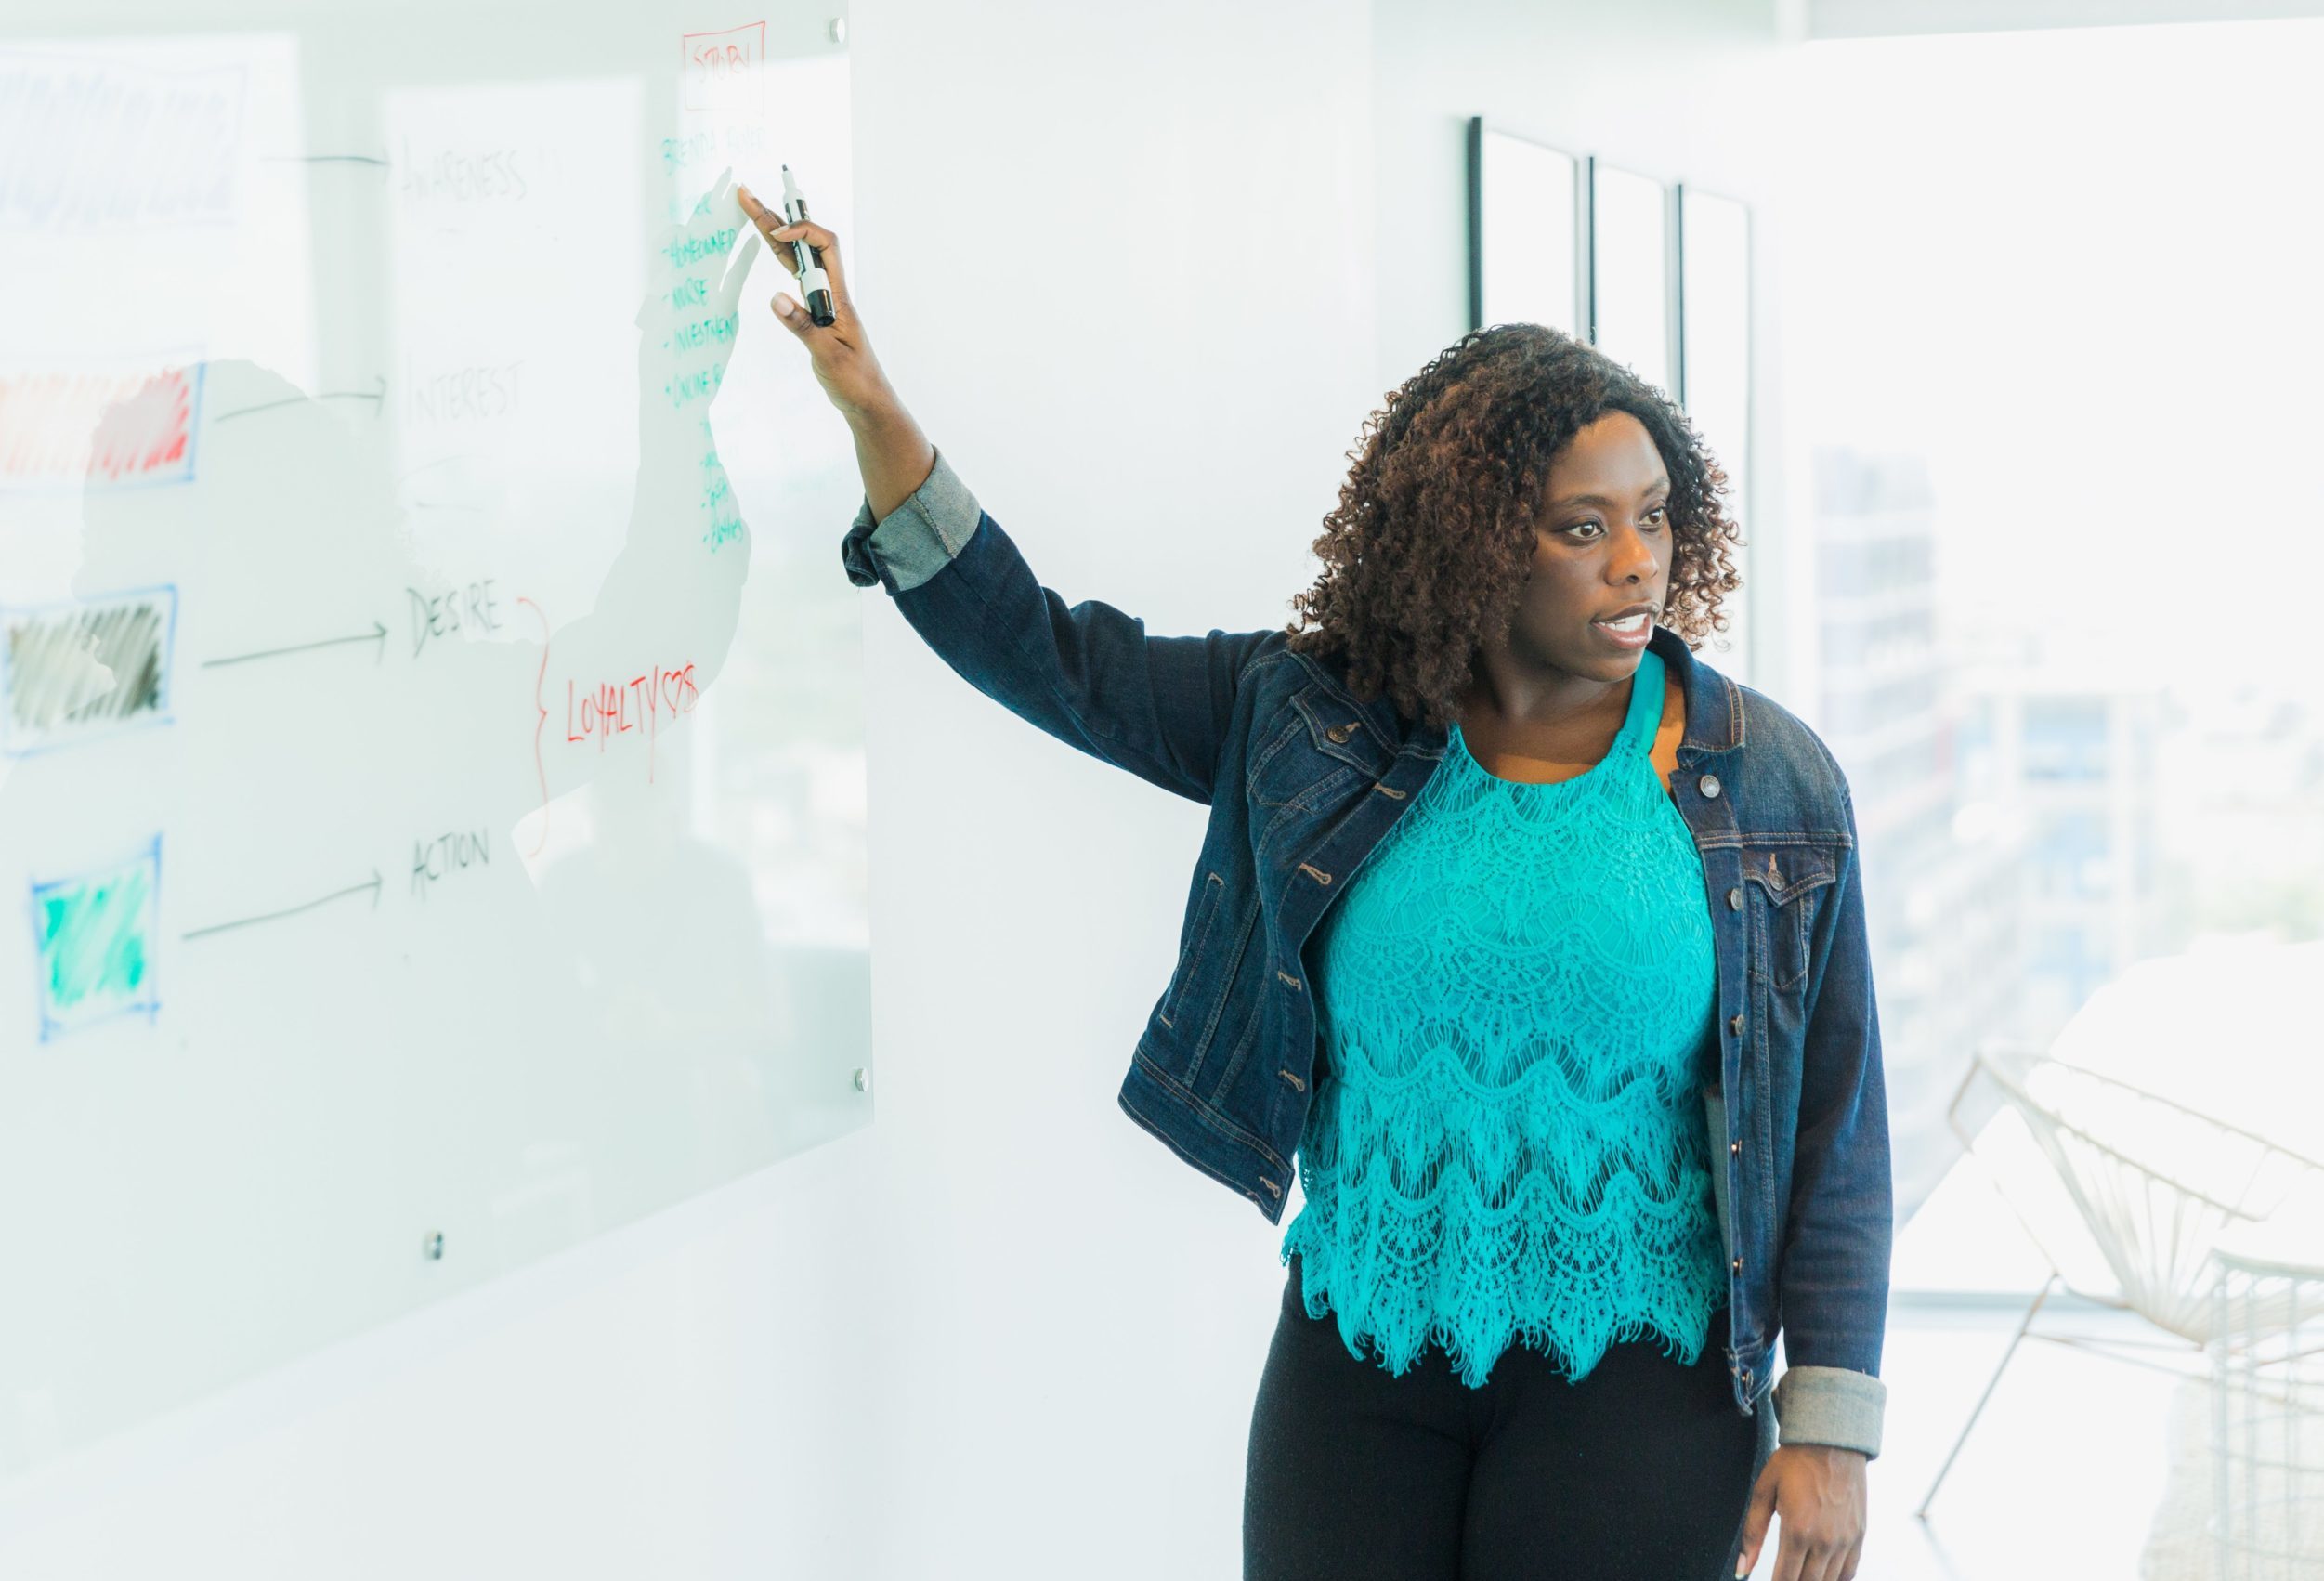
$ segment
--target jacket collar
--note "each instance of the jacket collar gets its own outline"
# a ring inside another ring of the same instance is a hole
[[[1651,631],[1649,646],[1679,678],[1686,701],[1687,729],[1678,751],[1682,761],[1691,763],[1701,755],[1740,750],[1746,740],[1742,692],[1731,680],[1698,658],[1677,634],[1659,624]]]

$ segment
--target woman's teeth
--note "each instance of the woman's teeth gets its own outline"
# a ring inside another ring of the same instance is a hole
[[[1611,630],[1626,634],[1635,634],[1645,627],[1649,618],[1647,613],[1642,612],[1619,620],[1601,621],[1598,622]]]

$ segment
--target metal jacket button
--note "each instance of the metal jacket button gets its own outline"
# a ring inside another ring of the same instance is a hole
[[[1730,1017],[1730,1031],[1740,1036],[1743,1029],[1744,1017],[1740,1013]]]
[[[1336,744],[1344,744],[1351,733],[1351,726],[1342,725],[1330,727],[1325,732],[1327,739]]]
[[[1705,774],[1699,778],[1698,785],[1701,793],[1706,798],[1715,798],[1719,794],[1720,789],[1719,781],[1715,775]]]
[[[1740,1142],[1730,1141],[1730,1155],[1738,1155],[1740,1150]]]
[[[1730,888],[1727,897],[1730,909],[1740,910],[1743,907],[1743,893],[1740,887]]]
[[[1735,1273],[1740,1274],[1743,1265],[1740,1256],[1732,1261],[1732,1269]]]

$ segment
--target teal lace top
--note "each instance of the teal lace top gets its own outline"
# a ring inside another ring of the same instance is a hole
[[[1605,759],[1579,777],[1542,785],[1505,781],[1481,766],[1455,725],[1443,761],[1325,916],[1310,956],[1325,1051],[1297,1159],[1305,1201],[1282,1240],[1281,1261],[1299,1253],[1308,1315],[1332,1313],[1352,1355],[1368,1337],[1399,1376],[1430,1339],[1445,1349],[1469,1387],[1481,1386],[1513,1336],[1551,1356],[1571,1379],[1586,1377],[1610,1343],[1654,1333],[1667,1353],[1695,1363],[1728,1288],[1700,1092],[1716,1012],[1716,964],[1702,869],[1691,834],[1650,758],[1665,691],[1663,660],[1642,653],[1624,724]]]

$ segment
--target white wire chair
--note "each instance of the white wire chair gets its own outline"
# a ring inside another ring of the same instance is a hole
[[[2219,1272],[2210,1256],[2213,1239],[2229,1224],[2264,1220],[2287,1202],[2324,1191],[2324,1163],[2156,1093],[2020,1043],[1991,1039],[1980,1045],[1948,1109],[1948,1124],[1987,1166],[1997,1189],[2053,1270],[2032,1302],[1915,1513],[1923,1518],[2021,1340],[2032,1337],[2183,1377],[2209,1376],[2218,1309],[2212,1298]],[[2085,1301],[2141,1316],[2172,1338],[2155,1340],[2035,1332],[2031,1326],[2044,1300],[2061,1285]],[[1980,1076],[1999,1089],[2001,1107],[1977,1134],[1964,1129],[1963,1104]],[[2246,1333],[2281,1328],[2293,1315],[2279,1295],[2272,1305],[2237,1314]],[[2111,1290],[2069,1243],[2077,1235],[2111,1274]],[[2174,1363],[2133,1353],[2142,1351],[2174,1353]]]
[[[2212,1531],[2213,1581],[2324,1581],[2324,1233],[2313,1209],[2294,1222],[2227,1229],[2212,1251],[2222,1272],[2215,1288]],[[2249,1324],[2243,1313],[2265,1308],[2272,1300],[2283,1302],[2290,1314]]]

